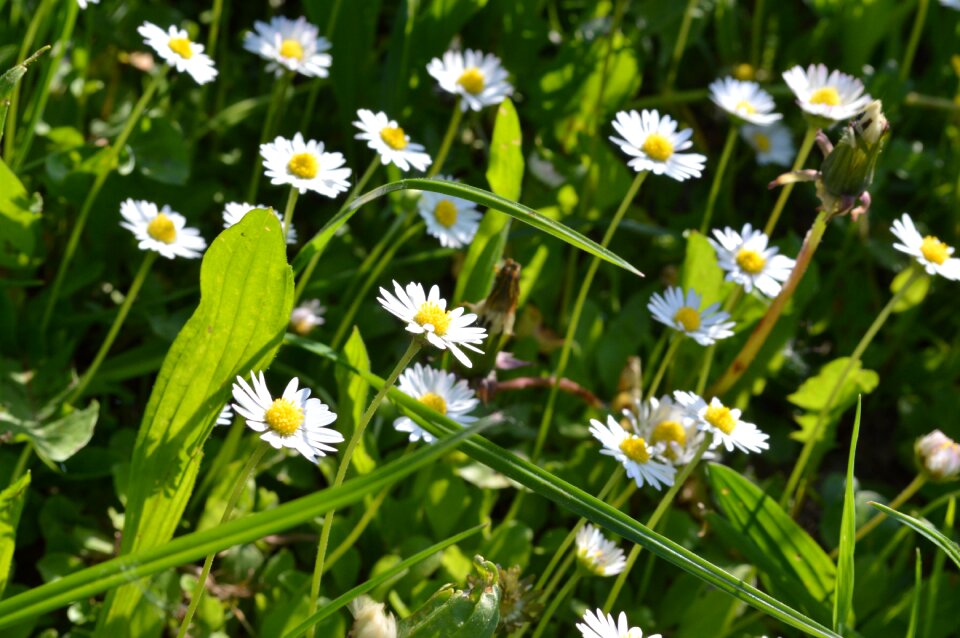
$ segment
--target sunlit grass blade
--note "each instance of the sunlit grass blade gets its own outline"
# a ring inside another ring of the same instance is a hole
[[[370,591],[405,571],[409,568],[436,553],[480,531],[486,525],[479,525],[452,536],[421,551],[400,562],[369,580],[351,589],[327,604],[319,611],[286,634],[284,638],[295,638],[305,633],[309,627],[322,621],[357,597]]]
[[[919,617],[919,612],[922,596],[922,559],[920,549],[916,547],[915,552],[915,582],[911,606],[910,617],[908,628],[905,638],[915,638],[917,634],[917,628]]]
[[[17,529],[31,479],[31,473],[28,471],[15,481],[0,492],[0,597],[4,593],[11,570],[11,566],[15,547]]]
[[[928,521],[912,517],[877,502],[869,502],[869,504],[889,516],[910,527],[931,541],[940,549],[960,568],[960,546],[945,535]]]
[[[836,632],[844,636],[853,625],[854,555],[856,528],[856,517],[854,479],[855,460],[861,419],[861,408],[862,398],[858,397],[857,408],[850,446],[844,496],[837,565],[836,592],[834,598],[833,627]]]
[[[652,531],[627,515],[558,477],[496,445],[481,437],[475,437],[464,444],[461,449],[467,455],[523,485],[537,494],[633,543],[637,543],[659,557],[761,611],[812,636],[838,637],[834,632],[786,604],[732,576],[717,566],[669,539]],[[394,387],[388,393],[388,397],[414,415],[419,425],[435,435],[442,435],[460,430],[460,426]],[[349,368],[349,364],[324,344],[288,334],[287,342]],[[355,371],[369,381],[373,387],[382,387],[383,379],[371,373]]]

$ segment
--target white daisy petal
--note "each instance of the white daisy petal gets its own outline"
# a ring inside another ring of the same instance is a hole
[[[766,126],[782,119],[782,114],[774,113],[775,105],[772,97],[755,82],[737,80],[731,77],[725,77],[714,81],[709,85],[710,97],[715,104],[737,119],[759,126]]]
[[[605,538],[599,529],[588,523],[578,530],[575,538],[577,559],[582,566],[592,573],[599,576],[611,576],[621,573],[626,566],[626,559],[623,551],[616,543]]]
[[[693,132],[688,129],[677,133],[677,122],[665,115],[661,118],[657,110],[639,112],[632,110],[618,112],[612,126],[621,137],[610,136],[610,140],[617,144],[624,153],[633,157],[627,164],[636,171],[649,171],[657,175],[666,175],[678,181],[683,181],[692,177],[700,177],[707,158],[701,154],[676,152],[691,147],[690,138]]]
[[[425,223],[428,234],[437,238],[443,247],[454,248],[461,248],[470,244],[478,229],[482,215],[472,201],[429,191],[422,191],[418,203],[418,211]],[[438,180],[456,181],[447,176],[438,176]]]
[[[171,26],[165,31],[156,25],[145,21],[138,29],[146,44],[152,48],[166,63],[175,68],[179,72],[187,72],[197,83],[202,85],[211,81],[217,76],[217,71],[211,58],[204,53],[204,46],[190,40],[187,31]]]
[[[612,416],[608,416],[606,423],[595,419],[591,420],[590,432],[602,445],[601,454],[612,457],[624,466],[628,477],[634,480],[639,488],[647,484],[658,490],[663,486],[669,487],[673,482],[676,469],[661,457],[666,445],[654,444],[635,434],[626,431]]]
[[[473,422],[477,419],[469,415],[479,402],[473,390],[469,388],[466,380],[458,380],[455,374],[418,364],[403,371],[398,380],[399,387],[401,391],[463,426]],[[395,420],[393,425],[397,431],[408,433],[410,442],[421,440],[431,444],[436,438],[421,428],[409,417],[404,416]]]
[[[698,427],[707,434],[713,436],[711,447],[715,448],[721,445],[729,452],[738,449],[746,453],[759,453],[769,448],[768,435],[759,430],[755,424],[740,420],[741,410],[731,409],[723,405],[718,398],[714,397],[709,404],[701,397],[693,393],[675,390],[674,395],[677,402],[687,410],[689,416],[697,420]]]
[[[348,180],[352,169],[342,167],[345,162],[343,155],[337,152],[332,153],[324,152],[324,143],[311,140],[305,142],[301,133],[296,133],[291,141],[279,136],[271,143],[261,144],[260,149],[265,173],[274,185],[289,185],[298,189],[301,194],[310,190],[334,199],[339,193],[348,191],[350,184]]]
[[[745,292],[749,293],[755,288],[768,297],[776,297],[780,292],[781,284],[788,279],[795,264],[794,260],[778,254],[778,248],[769,246],[769,239],[763,231],[755,230],[749,223],[744,225],[741,234],[728,227],[722,230],[713,229],[714,238],[708,239],[716,251],[719,266],[726,272],[726,279],[742,286]]]
[[[358,112],[359,121],[353,123],[361,131],[354,137],[368,142],[368,147],[376,151],[384,165],[392,163],[405,172],[413,168],[419,171],[425,171],[432,161],[421,144],[413,143],[396,121],[390,120],[386,114],[382,112],[375,113],[362,108]]]
[[[759,165],[775,164],[782,166],[791,166],[795,153],[792,136],[789,129],[781,124],[772,124],[768,126],[757,126],[748,124],[741,127],[740,131],[741,137],[756,151],[756,160]]]
[[[656,320],[692,338],[700,345],[706,346],[733,335],[734,322],[728,321],[731,315],[717,309],[716,303],[704,309],[700,309],[701,301],[699,295],[692,289],[685,294],[679,288],[673,287],[667,289],[663,295],[655,293],[648,304],[648,309]]]
[[[625,613],[621,612],[616,620],[612,614],[605,614],[601,609],[595,611],[587,610],[584,614],[582,623],[576,623],[577,629],[581,632],[582,638],[643,638],[643,631],[638,627],[630,627]],[[661,638],[661,634],[649,635],[648,638]]]
[[[332,47],[327,39],[319,36],[318,27],[306,21],[306,17],[300,17],[294,20],[281,16],[276,16],[268,23],[258,21],[254,23],[254,31],[246,33],[244,37],[244,48],[268,61],[267,70],[279,77],[286,71],[297,73],[308,77],[326,78],[333,59],[327,52]]]
[[[956,281],[960,280],[960,259],[952,257],[955,249],[942,241],[938,237],[931,235],[922,236],[908,214],[904,213],[900,219],[894,221],[891,231],[900,241],[893,245],[895,249],[913,256],[929,275],[941,275],[948,279]]]
[[[872,99],[869,94],[864,94],[864,83],[852,76],[835,70],[828,73],[827,67],[822,64],[810,64],[805,71],[798,65],[782,73],[783,78],[797,98],[797,104],[806,112],[812,115],[834,121],[848,120],[862,111]]]
[[[119,224],[131,231],[139,242],[139,248],[156,252],[169,259],[177,257],[198,258],[206,247],[206,243],[197,230],[185,227],[186,219],[166,206],[158,210],[156,204],[141,200],[127,199],[121,203],[121,215],[126,221]]]
[[[478,111],[487,106],[498,104],[513,93],[513,88],[507,80],[508,75],[501,65],[500,59],[491,54],[484,54],[478,51],[468,50],[464,53],[455,51],[446,51],[442,59],[434,58],[427,66],[428,73],[436,79],[442,90],[460,97],[460,106],[463,111],[470,109]]]

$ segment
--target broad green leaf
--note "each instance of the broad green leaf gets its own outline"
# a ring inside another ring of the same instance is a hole
[[[174,341],[159,373],[144,414],[131,462],[131,474],[121,552],[125,554],[160,546],[172,537],[193,487],[202,456],[202,446],[228,396],[235,377],[266,368],[276,352],[289,319],[293,297],[292,274],[285,258],[285,247],[278,219],[266,210],[255,210],[218,236],[204,256],[200,276],[201,299],[198,308]],[[99,636],[148,635],[147,629],[125,624],[143,596],[140,583],[117,589],[108,599],[98,625]]]
[[[0,599],[6,587],[10,575],[13,555],[15,546],[17,528],[31,479],[31,475],[29,470],[16,481],[0,492]]]
[[[876,502],[870,502],[869,504],[889,516],[908,526],[931,541],[942,551],[960,568],[960,545],[950,539],[927,520],[913,517]]]
[[[0,160],[0,268],[23,269],[37,264],[37,253],[40,248],[40,227],[41,215],[31,211],[31,197],[18,178],[2,160]]]
[[[858,395],[871,393],[879,383],[879,377],[876,372],[862,368],[860,362],[856,362],[846,377],[841,388],[834,390],[840,378],[850,361],[849,357],[841,357],[828,363],[821,368],[817,375],[806,380],[797,391],[786,398],[792,403],[808,412],[794,418],[801,426],[801,430],[791,434],[791,438],[801,441],[805,441],[812,436],[823,411],[827,408],[827,401],[832,402],[825,414],[827,427],[833,425],[843,412],[851,406]],[[830,431],[826,426],[820,424],[821,433]]]
[[[686,253],[682,269],[681,284],[684,290],[694,289],[701,297],[701,302],[703,307],[722,300],[723,272],[718,263],[715,249],[704,236],[697,232],[691,231],[688,236]]]
[[[398,623],[398,638],[433,638],[439,636],[447,638],[492,638],[499,621],[499,608],[502,591],[499,585],[499,572],[493,563],[478,556],[474,560],[474,568],[480,575],[472,586],[463,590],[448,584],[439,590],[418,610]]]
[[[70,458],[88,444],[92,437],[99,415],[99,405],[97,401],[91,401],[87,407],[70,413],[58,419],[38,424],[31,432],[30,439],[34,444],[37,452],[40,456],[55,462],[62,462]]]
[[[360,420],[367,404],[369,383],[359,376],[350,374],[338,368],[335,373],[338,391],[338,429],[343,431],[345,438],[349,439],[356,425]],[[366,348],[358,329],[354,326],[353,330],[343,349],[343,356],[356,368],[369,371],[370,363]],[[366,448],[365,442],[361,439],[358,443],[351,461],[352,466],[360,474],[369,473],[375,466],[375,462]]]
[[[522,132],[516,110],[511,100],[507,97],[498,107],[490,150],[490,161],[486,173],[486,177],[492,192],[504,198],[516,201],[520,199],[522,182],[524,174],[524,159],[522,151]]]
[[[858,398],[856,415],[851,439],[844,493],[843,510],[840,533],[837,567],[836,594],[834,598],[833,627],[836,632],[845,636],[853,627],[854,557],[856,538],[856,508],[854,468],[861,418],[861,399]]]
[[[932,278],[925,273],[921,272],[918,277],[910,286],[903,295],[894,305],[892,309],[892,313],[899,313],[910,309],[921,303],[925,298],[930,288]],[[903,287],[914,275],[914,270],[911,268],[902,271],[892,280],[890,287],[891,294],[897,294]]]

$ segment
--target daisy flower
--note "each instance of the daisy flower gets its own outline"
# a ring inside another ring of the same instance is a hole
[[[472,313],[464,314],[464,308],[457,308],[451,311],[446,311],[446,300],[440,297],[438,287],[434,284],[427,295],[420,283],[409,283],[405,288],[393,280],[395,295],[381,287],[378,302],[388,311],[407,323],[406,330],[420,336],[439,349],[448,349],[468,369],[473,366],[461,347],[483,354],[481,350],[471,344],[481,344],[487,335],[485,328],[470,325],[477,319],[477,315]]]
[[[222,214],[224,225],[224,229],[229,228],[237,223],[249,212],[256,209],[264,209],[271,210],[280,222],[283,223],[282,215],[270,206],[260,204],[256,205],[234,202],[225,203],[225,208]],[[295,229],[291,223],[287,231],[286,238],[286,243],[291,245],[296,243],[297,239],[297,234]]]
[[[258,20],[254,24],[255,32],[247,32],[244,37],[244,48],[268,61],[267,70],[273,72],[279,77],[287,70],[309,77],[327,78],[332,61],[331,55],[325,52],[332,47],[326,38],[318,37],[318,28],[303,17],[294,20],[281,16],[275,16],[268,24]]]
[[[778,254],[778,247],[768,246],[769,239],[766,234],[759,230],[754,230],[749,223],[744,225],[741,234],[728,227],[722,230],[714,229],[713,234],[717,239],[707,238],[716,251],[719,265],[726,273],[725,279],[741,285],[747,294],[755,287],[763,294],[772,298],[777,296],[781,289],[781,283],[788,279],[796,262],[792,259]]]
[[[901,242],[893,244],[895,249],[913,256],[929,275],[940,275],[951,280],[960,280],[960,259],[952,257],[955,249],[933,235],[921,236],[909,215],[905,212],[901,219],[894,221],[891,231]]]
[[[706,161],[706,156],[693,153],[677,153],[691,147],[692,129],[686,129],[677,133],[678,122],[666,115],[661,118],[657,110],[644,110],[640,114],[636,110],[618,112],[612,127],[623,137],[610,136],[610,140],[617,144],[624,153],[633,157],[627,164],[636,171],[650,171],[657,175],[665,174],[678,181],[683,181],[691,177],[700,177]]]
[[[756,160],[759,165],[774,164],[784,166],[790,166],[793,160],[795,152],[790,131],[786,126],[778,124],[762,127],[747,124],[740,128],[740,135],[756,153]]]
[[[468,200],[430,191],[422,191],[418,203],[418,212],[426,224],[426,232],[439,240],[442,246],[452,248],[460,248],[470,244],[476,234],[482,215],[477,209],[476,204]],[[438,176],[437,179],[456,181],[450,176]]]
[[[231,425],[234,418],[234,413],[231,404],[228,403],[223,407],[216,420],[214,425],[221,426],[227,426]]]
[[[508,75],[499,58],[491,54],[484,54],[479,51],[468,50],[464,53],[455,51],[444,52],[443,59],[433,58],[427,67],[428,73],[436,79],[442,89],[461,98],[460,105],[462,111],[469,109],[480,111],[484,107],[500,103],[513,92],[513,88],[507,80]]]
[[[121,203],[120,211],[125,221],[119,224],[132,232],[139,241],[138,247],[143,250],[152,250],[169,259],[179,256],[186,258],[198,258],[206,247],[206,243],[197,229],[185,227],[186,219],[166,205],[160,210],[153,202],[128,199]]]
[[[323,315],[326,309],[318,299],[313,299],[304,302],[292,310],[289,325],[290,329],[297,334],[303,336],[307,335],[316,327],[326,322]]]
[[[724,406],[716,396],[708,403],[701,397],[693,393],[675,390],[674,396],[678,403],[686,408],[691,416],[697,419],[700,428],[713,436],[713,448],[722,444],[729,453],[736,448],[746,453],[759,452],[769,448],[768,435],[759,430],[756,425],[740,420],[742,412],[738,409],[732,409]]]
[[[417,171],[424,171],[432,162],[429,154],[425,153],[423,145],[410,142],[410,138],[395,120],[390,120],[384,112],[375,113],[366,109],[359,109],[357,113],[359,120],[352,123],[362,131],[356,135],[356,139],[368,141],[368,147],[377,152],[383,165],[393,163],[404,172],[409,171],[412,165]]]
[[[915,453],[921,467],[933,480],[942,482],[956,480],[960,474],[960,445],[938,429],[918,439],[915,444]]]
[[[625,613],[620,611],[619,618],[615,620],[612,614],[604,614],[602,610],[598,609],[594,611],[587,610],[583,617],[583,623],[577,623],[576,627],[581,633],[583,638],[643,638],[643,631],[637,627],[630,627]],[[648,638],[661,638],[661,634],[649,635]]]
[[[145,21],[138,29],[138,33],[143,36],[146,44],[155,50],[160,57],[168,64],[175,67],[178,72],[186,72],[191,75],[196,82],[201,85],[211,81],[217,76],[217,71],[211,58],[203,53],[204,46],[191,41],[186,30],[181,29],[171,26],[165,31],[155,24]]]
[[[728,321],[731,315],[719,309],[719,303],[714,303],[701,311],[701,297],[692,289],[684,293],[679,287],[670,287],[662,295],[655,293],[646,307],[658,321],[692,338],[700,345],[706,346],[733,335],[734,322]]]
[[[324,152],[324,143],[313,140],[305,142],[303,136],[298,132],[291,141],[279,136],[271,143],[261,144],[260,150],[266,175],[271,178],[271,183],[277,185],[288,184],[298,189],[301,194],[311,190],[334,199],[338,193],[347,191],[350,185],[348,179],[352,169],[342,167],[345,162],[343,155],[337,152],[332,153]]]
[[[608,415],[606,424],[596,419],[591,420],[590,433],[604,446],[599,453],[612,457],[624,466],[628,477],[634,480],[640,489],[646,483],[658,490],[663,486],[672,486],[676,471],[674,467],[660,458],[666,446],[649,443],[643,438],[627,432],[613,417]]]
[[[580,564],[593,574],[600,576],[612,576],[621,573],[627,564],[623,550],[616,543],[605,538],[599,529],[588,523],[578,530],[575,538],[577,559]]]
[[[829,71],[824,64],[810,64],[805,71],[798,65],[781,74],[785,81],[797,98],[798,105],[806,112],[812,115],[836,121],[848,120],[861,112],[871,100],[870,94],[864,94],[864,85],[860,80],[839,71]]]
[[[758,83],[750,81],[742,81],[729,77],[716,80],[709,85],[710,99],[718,106],[734,117],[754,125],[765,126],[782,119],[782,115],[774,112],[775,104],[770,94],[763,90]]]
[[[326,456],[326,452],[335,452],[334,444],[343,442],[344,438],[340,432],[324,426],[336,421],[336,415],[317,398],[310,398],[311,391],[307,388],[298,389],[299,380],[296,376],[289,382],[280,398],[273,399],[268,390],[262,370],[258,375],[251,370],[252,388],[239,375],[233,387],[234,408],[241,417],[245,418],[249,427],[260,434],[260,438],[276,449],[285,448],[294,449],[314,464],[319,457]]]
[[[698,429],[696,420],[687,413],[686,409],[675,403],[670,396],[664,396],[659,399],[652,397],[645,402],[636,402],[636,412],[625,409],[623,413],[630,423],[634,433],[655,446],[662,446],[662,457],[676,466],[681,466],[691,461],[696,454],[704,438],[704,433]],[[711,458],[709,451],[703,458]]]
[[[455,374],[418,364],[404,370],[399,379],[399,389],[416,400],[463,426],[473,422],[477,419],[469,414],[478,403],[473,390],[468,387],[466,380],[458,380]],[[395,420],[393,426],[397,431],[409,434],[409,442],[415,442],[422,439],[426,443],[435,442],[435,437],[418,426],[411,418],[404,416]]]
[[[939,0],[941,5],[944,7],[960,11],[960,0]]]
[[[78,6],[79,4],[80,9],[86,9],[89,4],[99,4],[100,0],[77,0]]]

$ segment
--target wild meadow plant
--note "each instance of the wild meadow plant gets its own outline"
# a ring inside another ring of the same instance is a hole
[[[449,0],[356,3],[122,2],[115,0],[0,0],[0,157],[0,636],[253,636],[353,638],[895,636],[938,638],[960,635],[960,552],[954,528],[960,460],[958,322],[953,301],[960,268],[951,239],[960,229],[960,5],[946,0],[793,3]]]

